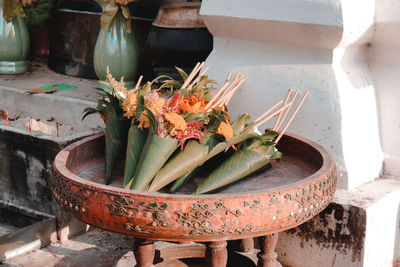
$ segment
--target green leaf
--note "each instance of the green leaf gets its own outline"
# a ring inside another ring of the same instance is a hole
[[[253,116],[251,116],[247,114],[242,114],[238,119],[231,124],[232,130],[233,128],[234,136],[239,134],[243,132],[245,128],[246,125],[251,118]]]
[[[105,138],[105,183],[108,184],[110,183],[113,170],[118,158],[120,155],[126,142],[126,138],[128,122],[126,118],[122,117],[111,117],[106,121]]]
[[[144,191],[148,185],[152,180],[156,174],[176,149],[179,145],[179,141],[168,137],[162,138],[155,134],[149,134],[147,138],[141,154],[140,159],[138,164],[139,168],[136,169],[131,186],[131,189],[139,190]]]
[[[212,134],[207,140],[204,145],[208,148],[208,152],[209,152],[215,148],[218,144],[224,141],[224,137],[220,135],[216,134]]]
[[[279,135],[279,133],[274,131],[268,131],[263,134],[262,135],[262,140],[266,141],[270,141],[272,140]]]
[[[201,168],[202,167],[196,167],[195,169],[191,171],[184,175],[183,175],[177,179],[175,181],[170,189],[170,192],[174,193],[175,192],[182,186],[186,183],[198,173]]]
[[[207,115],[203,113],[191,113],[189,114],[184,118],[186,122],[194,122],[192,121],[206,122],[208,119]]]
[[[128,134],[127,148],[126,153],[126,157],[124,173],[124,187],[129,189],[132,182],[132,179],[136,169],[145,143],[147,138],[146,132],[141,129],[135,124],[132,122]],[[131,121],[134,122],[134,120]]]
[[[186,80],[188,76],[186,72],[180,68],[175,66],[176,69],[179,73],[183,80],[183,81],[187,81]]]
[[[177,89],[181,87],[182,85],[183,84],[178,81],[174,80],[166,80],[159,88],[159,89],[170,88],[172,87],[173,88]]]
[[[223,187],[239,180],[260,169],[269,163],[269,158],[262,154],[257,152],[250,149],[245,149],[239,151],[235,153],[215,169],[198,187],[195,193],[197,194],[201,194],[215,191]]]
[[[89,107],[85,108],[83,112],[85,113],[82,118],[82,122],[86,117],[86,116],[97,113],[99,113],[97,109]]]
[[[198,166],[204,163],[204,160],[208,153],[208,148],[194,140],[191,140],[184,148],[183,150],[179,152],[161,168],[155,177],[149,189],[149,192],[155,192],[173,181],[177,179],[181,176],[191,171]]]

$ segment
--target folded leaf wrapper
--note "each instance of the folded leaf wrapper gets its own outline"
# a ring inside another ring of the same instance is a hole
[[[132,182],[132,179],[138,165],[143,148],[147,137],[147,133],[141,129],[136,124],[132,123],[129,129],[128,136],[126,155],[125,167],[124,174],[124,188],[129,189]]]
[[[163,138],[158,136],[157,134],[150,134],[147,138],[141,154],[140,159],[135,172],[132,183],[130,188],[136,190],[144,191],[150,183],[156,174],[172,154],[176,150],[179,145],[179,141],[168,137]]]
[[[198,187],[195,193],[197,194],[201,194],[214,191],[239,180],[261,169],[270,163],[271,159],[281,158],[281,153],[275,148],[275,144],[271,141],[278,133],[270,131],[252,140],[248,140],[243,143],[243,148],[236,152],[215,169]]]
[[[105,137],[105,183],[109,184],[111,180],[112,172],[114,168],[118,158],[123,151],[124,146],[126,143],[126,136],[128,124],[128,120],[123,117],[117,117],[113,116],[108,118],[106,122]]]
[[[180,186],[190,179],[194,175],[189,175],[196,167],[200,166],[209,159],[229,148],[231,143],[229,143],[216,139],[212,133],[207,133],[204,137],[201,144],[200,142],[193,140],[189,141],[182,151],[181,151],[164,166],[160,170],[155,177],[149,189],[149,192],[155,192],[179,178],[180,179],[179,184],[173,184],[174,191]],[[242,115],[232,126],[236,132],[237,136],[232,138],[233,143],[242,141],[243,137],[248,137],[247,132],[249,131],[245,131],[245,124],[251,117],[247,115]],[[187,178],[180,178],[184,176]],[[244,132],[246,135],[242,135]]]

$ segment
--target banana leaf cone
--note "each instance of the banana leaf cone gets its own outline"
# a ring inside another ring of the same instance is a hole
[[[123,149],[126,143],[126,137],[128,129],[128,120],[121,116],[112,116],[107,119],[106,123],[105,134],[105,184],[109,184],[111,180],[112,172],[114,168],[118,158],[123,151]]]
[[[132,182],[132,178],[138,165],[139,160],[147,137],[147,133],[138,127],[137,122],[136,124],[133,118],[131,125],[129,129],[128,136],[126,155],[125,167],[124,172],[124,188],[129,189]]]
[[[191,140],[182,150],[163,167],[159,171],[156,175],[151,185],[150,184],[149,192],[155,192],[171,182],[177,179],[181,176],[186,174],[190,172],[195,168],[203,163],[209,151],[208,147],[199,143],[195,140]]]
[[[197,167],[193,170],[189,172],[175,180],[173,184],[170,189],[170,192],[174,193],[175,192],[183,185],[196,175],[199,171],[200,171],[201,167],[200,165],[199,167]]]
[[[281,154],[275,147],[275,143],[268,141],[258,141],[258,140],[236,152],[215,169],[211,173],[198,187],[195,194],[201,194],[215,191],[225,186],[233,183],[263,168],[270,163],[271,159],[281,158]]]
[[[163,138],[156,135],[158,134],[150,133],[147,138],[141,154],[139,162],[136,169],[130,189],[145,191],[147,186],[148,186],[156,174],[168,159],[179,146],[179,141],[168,137]]]
[[[194,175],[189,175],[196,167],[200,166],[205,162],[214,156],[226,150],[230,147],[230,143],[224,142],[221,139],[215,138],[215,134],[208,132],[204,137],[201,144],[195,140],[189,141],[182,151],[181,151],[164,166],[160,170],[155,177],[149,189],[149,192],[155,192],[159,190],[163,187],[185,175],[187,179],[183,178],[178,182],[181,186],[190,179]],[[245,132],[244,124],[251,118],[247,114],[245,119],[243,115],[238,119],[238,123],[231,124],[237,132],[238,135],[232,139],[241,141],[239,131]],[[179,185],[172,185],[178,189]],[[215,125],[217,129],[219,124]]]

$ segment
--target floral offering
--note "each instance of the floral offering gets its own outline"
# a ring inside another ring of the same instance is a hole
[[[198,173],[204,163],[219,154],[230,152],[228,158],[213,170],[198,186],[196,194],[212,192],[239,180],[268,166],[271,160],[280,158],[281,154],[275,146],[298,111],[308,94],[307,92],[281,131],[280,130],[299,92],[290,90],[285,100],[280,101],[251,123],[252,116],[244,114],[232,122],[227,109],[227,105],[235,92],[245,80],[244,76],[238,73],[231,82],[229,73],[224,84],[220,88],[217,93],[213,95],[216,83],[204,75],[208,67],[200,71],[205,63],[198,63],[189,75],[177,67],[183,82],[162,76],[141,85],[142,75],[133,89],[126,89],[123,80],[117,82],[107,70],[107,78],[111,85],[111,90],[99,90],[102,97],[96,110],[87,107],[85,116],[92,113],[100,113],[106,124],[105,136],[106,156],[106,184],[110,182],[112,171],[119,154],[123,153],[123,147],[126,143],[126,156],[124,174],[124,187],[128,189],[153,192],[157,191],[171,184],[170,191],[174,192],[185,183]],[[272,117],[277,117],[274,127],[263,134],[259,134],[257,128]],[[155,83],[162,80],[159,87]]]

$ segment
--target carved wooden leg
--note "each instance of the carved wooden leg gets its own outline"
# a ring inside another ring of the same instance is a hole
[[[254,242],[253,238],[246,238],[248,239],[244,239],[240,240],[240,251],[243,252],[250,252],[254,250]]]
[[[136,239],[134,240],[134,244],[133,251],[135,256],[136,262],[136,267],[149,267],[154,266],[153,264],[155,253],[155,251],[154,242],[150,240],[140,239]]]
[[[260,249],[261,251],[257,254],[258,260],[259,258],[258,262],[257,267],[273,267],[280,266],[280,265],[276,259],[277,255],[275,251],[274,252],[278,238],[278,232],[273,234],[261,237],[259,237],[259,243]]]
[[[207,262],[207,266],[214,267],[222,267],[226,266],[228,257],[228,253],[226,247],[228,242],[224,241],[215,241],[211,243],[210,243],[207,250],[206,260]]]

